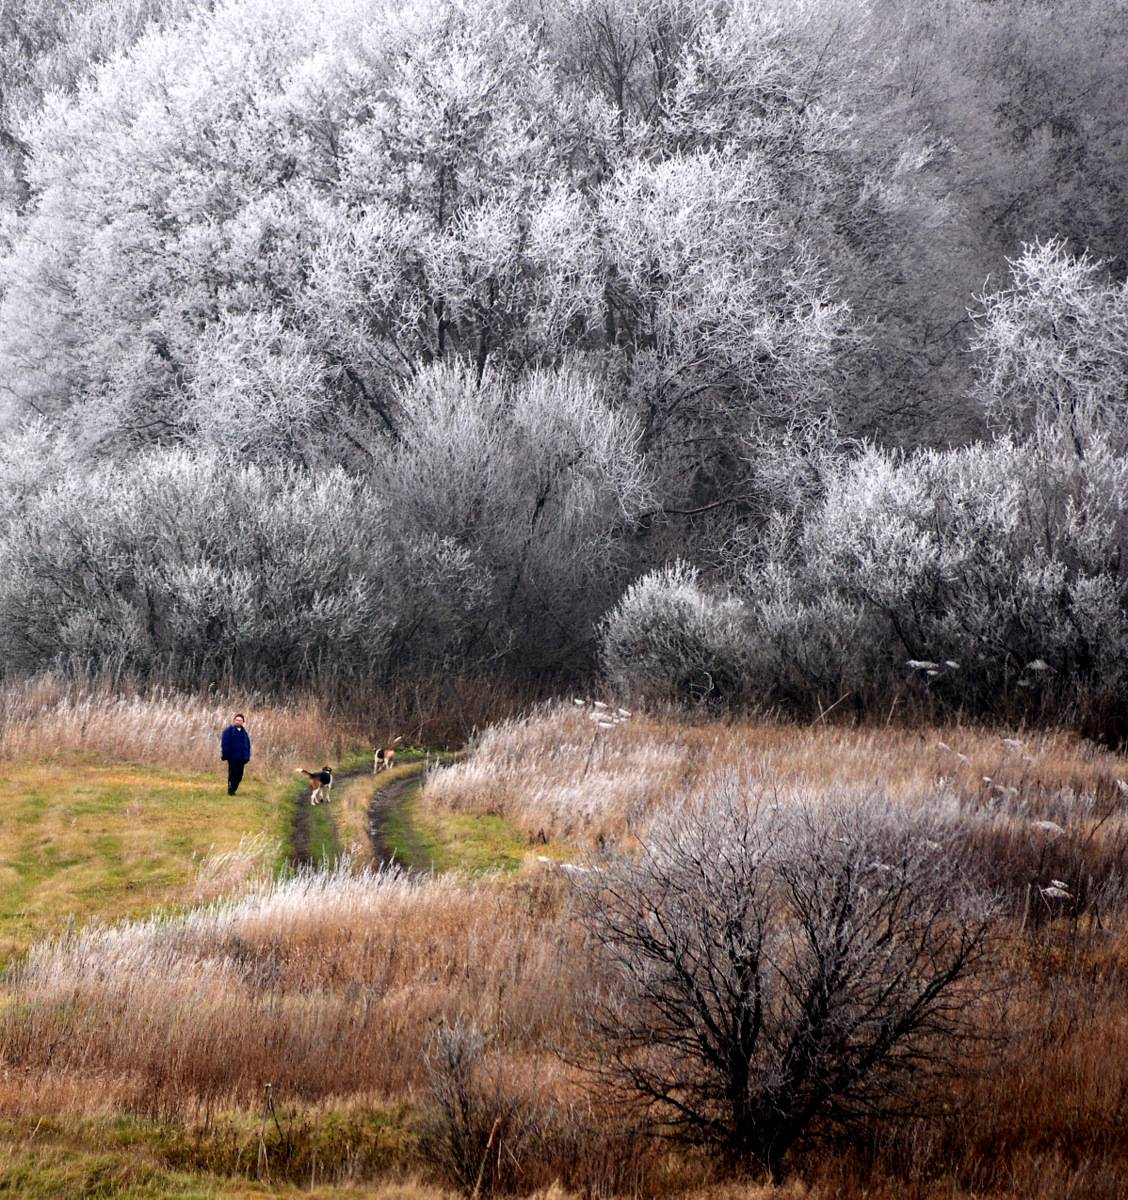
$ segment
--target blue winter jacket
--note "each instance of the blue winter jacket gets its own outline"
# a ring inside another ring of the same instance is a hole
[[[221,740],[221,761],[248,762],[251,758],[251,741],[248,733],[244,727],[232,725],[224,729]]]

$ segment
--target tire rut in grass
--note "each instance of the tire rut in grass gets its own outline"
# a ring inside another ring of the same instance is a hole
[[[313,853],[312,816],[309,791],[305,791],[296,799],[291,828],[291,865],[296,869],[312,870],[318,865],[318,860]],[[333,777],[334,788],[348,780],[364,774],[363,769],[355,769],[350,771],[335,773]]]
[[[394,862],[409,868],[416,864],[404,861],[401,849],[396,846],[391,829],[392,824],[400,815],[407,798],[422,785],[422,772],[415,772],[377,789],[374,793],[368,810],[368,829],[374,863],[379,867],[389,866]]]
[[[303,795],[295,802],[291,833],[291,865],[297,869],[310,869],[313,860],[310,852],[311,842],[311,815],[308,795]]]

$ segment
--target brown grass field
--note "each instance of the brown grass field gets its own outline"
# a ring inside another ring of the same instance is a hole
[[[229,861],[184,882],[177,909],[105,925],[126,910],[84,901],[76,925],[37,943],[10,969],[0,997],[0,1191],[30,1195],[101,1195],[370,1194],[420,1197],[450,1194],[451,1183],[427,1148],[433,1106],[427,1067],[436,1028],[469,1021],[486,1036],[472,1091],[483,1120],[504,1112],[496,1177],[515,1195],[681,1196],[720,1200],[776,1195],[830,1199],[1119,1197],[1128,1194],[1128,886],[1128,761],[1064,733],[724,723],[643,714],[597,729],[588,709],[564,703],[485,730],[462,761],[431,772],[415,817],[423,828],[459,829],[454,818],[497,820],[524,842],[523,862],[504,871],[458,870],[408,875],[341,864],[337,870],[292,878],[240,867],[256,855],[238,842],[263,826],[227,829]],[[653,817],[681,797],[707,794],[718,773],[738,773],[775,797],[880,789],[891,804],[937,806],[989,857],[1009,914],[1002,949],[1008,982],[1006,1043],[913,1120],[872,1124],[853,1141],[815,1140],[794,1158],[792,1181],[779,1190],[726,1176],[710,1158],[647,1136],[593,1093],[579,1069],[591,981],[581,938],[570,917],[567,873],[553,861],[582,855],[599,842],[642,840]],[[71,715],[40,721],[40,732],[2,733],[37,725],[31,713],[0,727],[3,757],[38,757],[45,773],[72,754],[128,758],[131,745],[91,712],[77,747],[66,745],[77,728]],[[167,696],[166,734],[153,759],[185,770],[199,764],[194,709]],[[318,731],[317,714],[273,716],[279,768],[304,729]],[[1054,909],[1033,886],[1052,877],[1070,881],[1076,903]],[[135,802],[173,816],[173,795],[157,791]],[[55,814],[43,823],[42,846],[62,836],[67,821]],[[38,901],[55,915],[71,901],[53,885]]]

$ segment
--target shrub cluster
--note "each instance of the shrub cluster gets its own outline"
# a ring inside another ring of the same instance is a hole
[[[871,447],[827,474],[823,496],[791,530],[781,524],[744,564],[734,589],[722,597],[711,592],[694,573],[680,567],[654,572],[631,587],[601,627],[604,664],[616,680],[640,693],[683,699],[739,693],[767,706],[812,707],[849,694],[868,706],[889,705],[895,695],[916,695],[982,713],[1009,711],[1061,712],[1078,703],[1090,714],[1111,713],[1128,697],[1128,521],[1123,505],[1128,483],[1123,444],[1105,432],[1090,431],[1079,446],[1063,426],[1044,422],[1030,438],[1002,437],[986,445],[900,455]]]

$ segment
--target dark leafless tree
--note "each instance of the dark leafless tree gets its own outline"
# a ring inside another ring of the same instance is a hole
[[[709,805],[684,806],[634,855],[618,855],[594,864],[579,884],[581,917],[607,972],[592,1018],[603,1056],[595,1070],[600,1081],[649,1110],[666,1132],[718,1147],[736,1162],[767,1169],[778,1182],[786,1153],[818,1123],[846,1129],[861,1118],[894,1113],[920,1101],[922,1081],[952,1072],[977,1043],[978,1003],[987,996],[992,905],[973,884],[940,824],[892,810],[881,798],[773,805],[736,779],[728,779]]]

